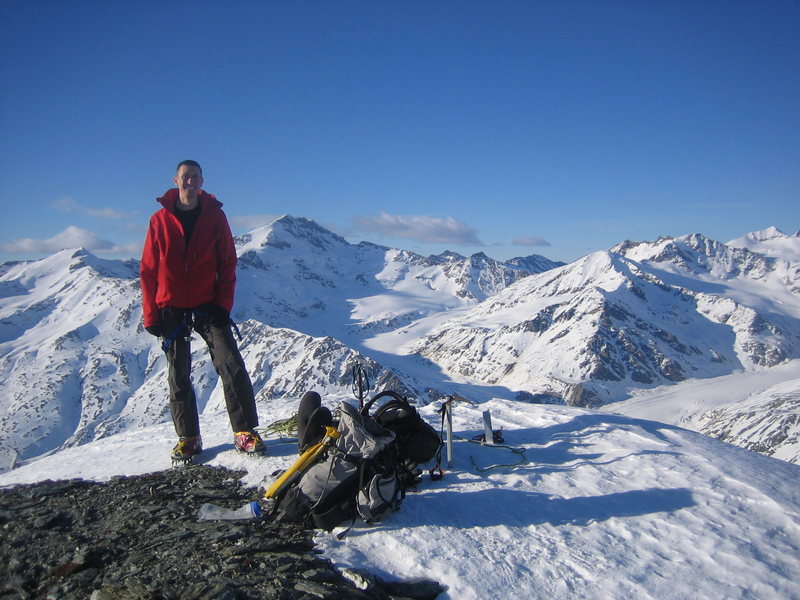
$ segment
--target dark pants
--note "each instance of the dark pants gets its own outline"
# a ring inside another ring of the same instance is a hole
[[[225,401],[233,432],[254,430],[259,424],[251,381],[229,325],[222,326],[213,323],[203,316],[195,316],[194,329],[207,344],[213,364],[222,381]],[[185,328],[176,337],[166,352],[169,368],[170,409],[176,432],[180,437],[192,437],[200,434],[196,397],[191,382],[191,348],[189,338],[192,311],[167,307],[162,312],[162,325],[167,336],[171,336],[183,323]]]

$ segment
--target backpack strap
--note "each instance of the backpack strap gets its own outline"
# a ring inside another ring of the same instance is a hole
[[[361,415],[368,416],[371,408],[378,399],[385,397],[390,397],[408,407],[411,408],[411,406],[407,399],[396,392],[392,390],[384,390],[376,395],[364,405],[361,411]]]

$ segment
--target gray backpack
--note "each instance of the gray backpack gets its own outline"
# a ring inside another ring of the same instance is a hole
[[[293,485],[282,491],[276,503],[276,519],[298,522],[329,531],[346,522],[352,523],[359,517],[372,524],[398,508],[403,496],[403,491],[397,480],[396,466],[398,462],[395,433],[383,427],[370,417],[362,414],[350,404],[344,402],[340,405],[336,439],[329,437],[318,459],[303,472]]]

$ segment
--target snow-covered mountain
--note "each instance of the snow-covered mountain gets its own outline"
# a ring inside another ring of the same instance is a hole
[[[775,227],[770,227],[764,230],[749,233],[744,236],[732,240],[727,243],[728,246],[739,248],[746,248],[764,255],[781,258],[793,262],[797,262],[798,258],[798,240],[800,237],[800,231],[796,232],[792,235],[787,235]]]
[[[503,263],[479,253],[467,258],[454,253],[425,257],[408,251],[380,246],[366,242],[355,245],[308,219],[284,216],[271,224],[237,238],[237,251],[240,257],[235,318],[255,318],[267,324],[298,329],[312,334],[351,338],[391,329],[419,318],[454,308],[474,305],[524,277],[562,265],[539,256],[520,258]]]
[[[709,240],[699,234],[642,243],[625,242],[607,251],[593,253],[573,263],[525,279],[437,327],[408,346],[409,351],[421,354],[454,376],[517,390],[520,398],[563,401],[573,405],[594,406],[621,399],[629,389],[772,366],[800,355],[800,293],[797,276],[798,262],[789,262]]]
[[[64,250],[40,261],[28,263],[5,263],[0,269],[0,423],[0,455],[8,462],[18,454],[23,457],[35,456],[63,446],[93,439],[95,430],[109,418],[114,418],[125,408],[131,395],[145,383],[151,364],[147,341],[142,333],[137,263],[102,260],[83,250]]]
[[[621,244],[564,266],[536,257],[500,263],[482,255],[425,257],[368,243],[354,245],[306,219],[285,217],[236,240],[241,261],[235,316],[242,334],[241,348],[256,390],[262,426],[291,414],[305,389],[319,389],[329,406],[352,397],[350,369],[364,364],[376,390],[391,386],[417,399],[429,423],[438,420],[436,397],[456,390],[477,403],[456,403],[454,460],[443,480],[428,482],[377,528],[354,527],[344,541],[320,533],[318,547],[336,564],[403,578],[431,577],[449,586],[441,600],[493,597],[558,598],[799,598],[800,502],[797,480],[800,457],[800,238],[768,229],[724,245],[697,235]],[[137,262],[104,261],[82,250],[65,250],[40,261],[0,264],[0,472],[0,486],[73,476],[99,480],[168,468],[174,433],[167,410],[165,362],[156,341],[142,330]],[[205,350],[200,343],[192,360],[206,450],[201,461],[245,472],[244,484],[255,486],[296,459],[295,441],[268,439],[269,456],[255,461],[233,450],[221,391]],[[496,447],[471,443],[487,409],[509,445]],[[768,458],[690,431],[687,427],[778,459]],[[545,403],[603,405],[597,410]]]
[[[795,379],[773,386],[766,390],[738,402],[729,403],[717,408],[700,412],[693,417],[692,428],[710,436],[729,443],[790,462],[800,464],[800,380]]]
[[[440,396],[430,381],[422,381],[394,365],[391,370],[345,343],[366,331],[379,330],[454,306],[471,306],[510,283],[532,273],[526,267],[500,263],[482,255],[466,258],[455,255],[427,258],[405,251],[363,243],[355,246],[310,220],[286,216],[237,240],[240,262],[235,318],[242,326],[242,350],[259,400],[275,397],[298,397],[309,388],[332,394],[349,392],[351,368],[358,362],[365,367],[374,387],[389,387],[420,399]],[[105,261],[83,250],[64,250],[40,261],[7,263],[0,266],[0,468],[53,450],[168,419],[166,362],[155,340],[143,331],[137,261]],[[199,405],[210,410],[222,405],[222,392],[202,341],[195,346],[193,374]],[[541,258],[535,259],[542,268],[558,265]]]
[[[309,388],[334,396],[350,394],[350,372],[357,362],[366,366],[375,390],[391,386],[424,404],[451,392],[468,393],[477,401],[492,397],[593,406],[624,401],[639,390],[772,368],[800,357],[800,238],[771,230],[746,236],[747,246],[719,243],[698,235],[621,244],[566,265],[535,256],[498,262],[480,253],[467,258],[450,252],[430,257],[364,242],[354,245],[308,219],[285,216],[236,240],[240,260],[234,317],[243,333],[241,347],[260,403],[278,397],[296,398]],[[61,448],[169,419],[166,398],[166,363],[156,341],[142,330],[137,261],[104,261],[83,250],[66,250],[39,261],[0,265],[0,468]],[[202,343],[195,344],[194,381],[201,409],[213,410],[223,406],[221,387]],[[748,433],[747,445],[758,450],[787,439],[768,425],[786,429],[786,419],[773,418],[775,403],[766,402],[758,410],[758,440]],[[725,424],[739,415],[734,409],[702,420],[703,427],[733,439]],[[700,427],[700,418],[682,424]]]

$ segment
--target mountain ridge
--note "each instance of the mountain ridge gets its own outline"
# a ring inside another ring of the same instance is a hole
[[[395,387],[423,405],[456,390],[481,398],[499,394],[508,398],[596,406],[623,400],[632,390],[774,366],[800,357],[800,238],[771,231],[753,237],[780,249],[780,257],[724,244],[696,234],[647,242],[625,242],[565,265],[535,255],[499,263],[480,252],[467,258],[451,252],[429,257],[368,242],[353,244],[306,218],[287,215],[235,240],[240,259],[234,320],[243,325],[242,351],[260,400],[300,395],[304,385],[321,386],[329,395],[349,395],[348,372],[355,363],[365,364],[375,385]],[[63,447],[168,419],[166,404],[166,363],[155,341],[142,331],[137,261],[109,261],[73,248],[40,260],[0,264],[0,467]],[[201,407],[221,407],[221,390],[201,342],[194,347],[195,382]]]
[[[108,261],[82,249],[66,249],[38,261],[5,263],[0,270],[0,467],[7,468],[19,460],[135,427],[168,420],[166,397],[166,363],[155,341],[142,330],[137,261]],[[407,321],[439,309],[442,304],[477,302],[470,293],[457,293],[461,290],[479,289],[482,272],[453,267],[471,259],[432,260],[409,252],[370,244],[352,245],[309,219],[285,216],[270,225],[235,239],[241,256],[235,320],[245,324],[242,351],[254,381],[257,398],[302,394],[302,386],[315,385],[330,393],[347,394],[350,386],[345,380],[354,364],[362,363],[374,384],[390,386],[413,397],[425,397],[431,385],[395,367],[392,371],[338,340],[355,337],[337,321],[331,324],[331,315],[350,322],[349,330],[391,327],[398,319]],[[196,342],[194,356],[194,383],[201,407],[219,405],[223,396],[204,347]],[[399,299],[409,294],[425,298],[432,304],[427,309],[369,314],[370,300],[387,291]],[[336,366],[336,373],[306,368],[306,364]],[[353,288],[361,292],[366,309],[350,299]],[[505,267],[494,261],[495,268],[523,275],[521,267]],[[436,299],[436,287],[447,287],[447,300]],[[289,360],[285,348],[294,347]],[[264,286],[264,277],[274,277]]]

